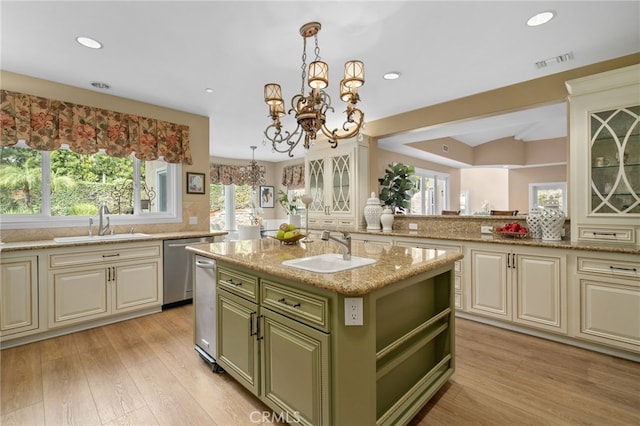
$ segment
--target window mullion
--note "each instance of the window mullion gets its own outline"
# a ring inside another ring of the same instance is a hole
[[[51,157],[49,151],[41,151],[41,161],[42,173],[41,180],[42,184],[41,203],[41,213],[46,216],[51,216]]]

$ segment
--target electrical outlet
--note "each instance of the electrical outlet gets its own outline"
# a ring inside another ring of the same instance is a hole
[[[481,233],[484,234],[491,234],[493,230],[493,227],[491,226],[481,226]]]
[[[418,224],[416,223],[409,223],[408,228],[410,230],[417,230],[418,228]]]
[[[363,298],[345,298],[345,326],[363,326]]]

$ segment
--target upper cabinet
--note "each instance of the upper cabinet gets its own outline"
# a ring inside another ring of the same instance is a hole
[[[566,82],[569,91],[570,157],[570,168],[571,229],[572,241],[589,241],[600,240],[633,243],[640,243],[640,135],[640,64]]]
[[[340,141],[335,149],[331,148],[328,143],[318,141],[310,148],[305,158],[305,172],[306,192],[314,198],[309,206],[309,224],[318,225],[359,227],[363,222],[363,211],[369,192],[369,155],[368,140],[365,136],[361,142],[357,138]]]

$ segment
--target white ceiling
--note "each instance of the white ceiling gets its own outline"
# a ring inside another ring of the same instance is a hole
[[[366,69],[366,84],[360,89],[361,107],[369,121],[640,51],[640,1],[493,1],[328,1],[191,1],[0,1],[1,44],[0,67],[6,70],[92,90],[90,81],[106,81],[112,88],[106,93],[211,117],[210,154],[230,158],[251,158],[250,145],[258,145],[256,160],[281,161],[288,158],[263,145],[263,132],[269,121],[262,88],[268,82],[281,82],[285,100],[299,90],[302,41],[298,27],[309,21],[321,21],[322,29],[319,35],[320,56],[331,66],[329,93],[339,114],[328,123],[339,127],[343,105],[338,99],[336,86],[345,60],[363,59]],[[383,147],[403,153],[405,143],[436,137],[453,137],[473,146],[496,138],[521,134],[523,140],[562,136],[552,129],[565,132],[563,112],[551,106],[532,114],[512,114],[500,120],[488,120],[399,135],[383,140]],[[558,15],[550,23],[536,28],[527,27],[524,22],[536,12],[553,9]],[[573,52],[574,60],[537,70],[534,62]],[[75,36],[91,36],[104,44],[101,50],[90,50],[75,43]],[[391,70],[403,73],[400,80],[383,81],[382,75]],[[300,146],[295,156],[305,155]],[[207,87],[215,89],[213,93],[204,92]]]

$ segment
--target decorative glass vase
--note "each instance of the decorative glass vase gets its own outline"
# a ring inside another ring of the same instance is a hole
[[[529,231],[530,237],[534,239],[538,239],[542,238],[541,220],[540,215],[540,210],[536,208],[531,209],[526,219],[527,225]]]
[[[381,223],[383,228],[381,229],[384,231],[388,232],[392,231],[392,227],[394,220],[394,215],[393,210],[391,207],[387,206],[383,209],[383,212],[380,218]]]
[[[562,231],[565,220],[565,216],[563,212],[559,207],[557,203],[546,203],[540,215],[540,222],[542,233],[542,240],[551,241],[560,241],[562,236]]]
[[[364,208],[364,215],[367,225],[367,230],[372,230],[379,231],[381,224],[380,220],[383,210],[378,197],[376,197],[374,192],[371,193],[371,198],[368,199],[366,204]]]

